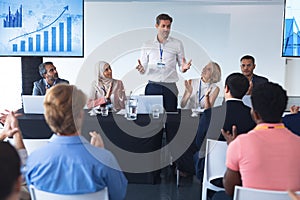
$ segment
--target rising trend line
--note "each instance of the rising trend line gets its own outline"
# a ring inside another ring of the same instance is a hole
[[[65,6],[63,12],[51,23],[46,26],[35,31],[34,31],[27,33],[24,34],[11,39],[8,41],[10,42],[18,38],[32,34],[36,32],[38,32],[42,30],[47,28],[53,24],[63,15],[66,10],[68,10],[68,6]]]

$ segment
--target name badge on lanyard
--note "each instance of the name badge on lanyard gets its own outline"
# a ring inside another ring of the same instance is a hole
[[[160,48],[159,47],[160,53],[160,62],[157,63],[157,67],[160,68],[164,68],[165,67],[165,63],[162,62],[163,50],[161,46],[161,42],[159,46]]]

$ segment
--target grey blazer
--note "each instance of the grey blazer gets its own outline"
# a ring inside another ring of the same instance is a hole
[[[39,80],[34,82],[33,85],[33,90],[32,95],[41,95],[41,96],[46,94],[46,85],[43,79],[43,78]],[[66,83],[69,84],[69,80],[68,82],[67,80],[58,78],[56,81],[56,84],[62,83]]]

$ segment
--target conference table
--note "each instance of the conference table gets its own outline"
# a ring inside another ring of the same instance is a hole
[[[97,115],[91,117],[87,109],[84,112],[84,118],[81,133],[88,141],[90,138],[89,131],[95,131],[100,134],[105,144],[105,148],[109,150],[114,154],[127,178],[130,183],[149,183],[154,184],[160,182],[160,170],[165,167],[179,159],[193,143],[196,133],[198,125],[199,117],[191,117],[191,110],[178,110],[178,112],[160,114],[159,119],[154,119],[151,114],[138,114],[137,120],[128,120],[121,114],[115,112],[111,112],[106,116]],[[53,133],[45,121],[44,115],[40,114],[23,114],[18,118],[20,127],[24,138],[38,139],[39,138],[50,138]],[[18,110],[22,113],[24,111]]]

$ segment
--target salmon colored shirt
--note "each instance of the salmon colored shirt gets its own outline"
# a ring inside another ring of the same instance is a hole
[[[290,189],[296,191],[300,191],[300,137],[294,134],[286,128],[281,123],[277,124],[270,124],[264,123],[256,126],[255,129],[245,134],[240,135],[228,145],[226,165],[231,170],[240,172],[243,186],[251,188],[274,190],[285,190]]]

